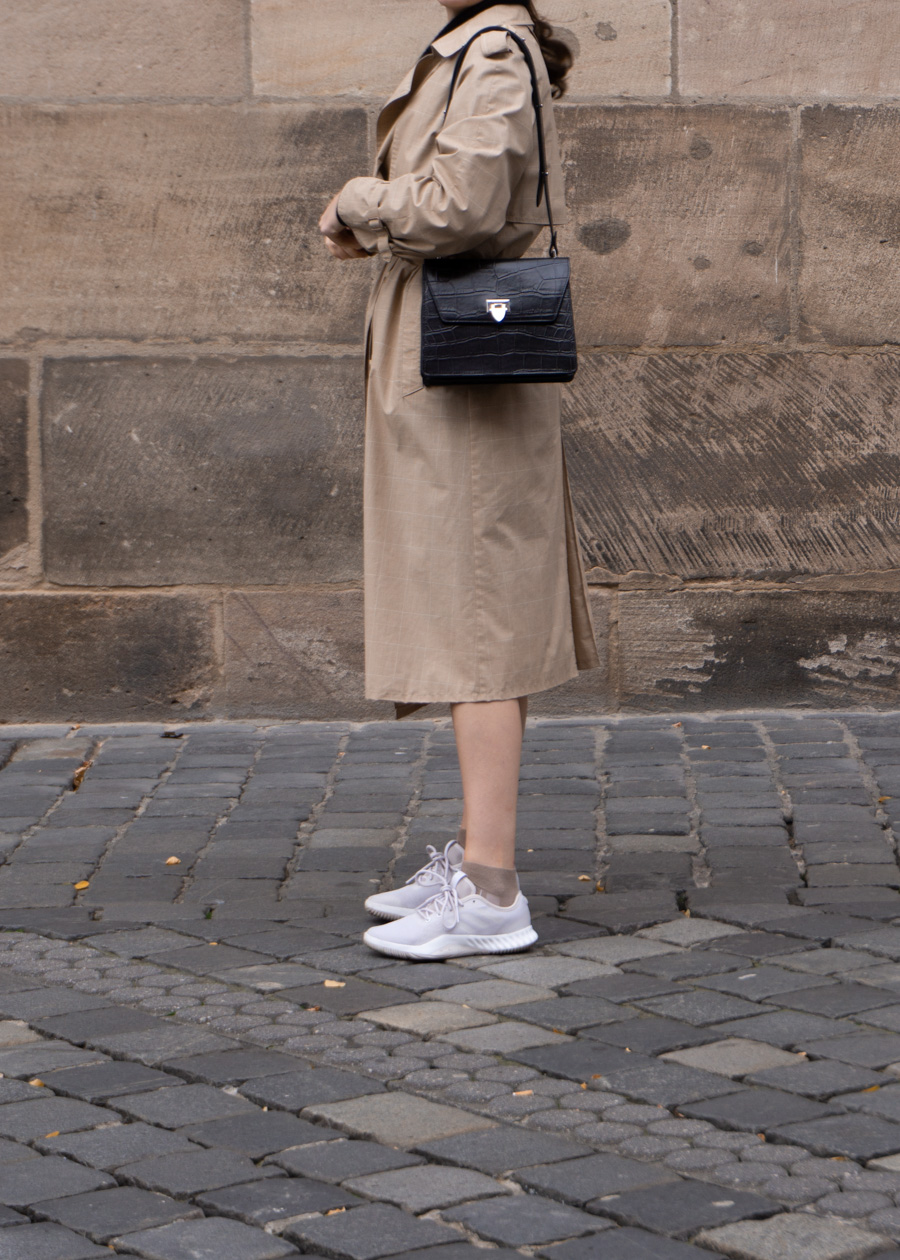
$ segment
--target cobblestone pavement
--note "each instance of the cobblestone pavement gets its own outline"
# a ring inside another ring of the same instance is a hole
[[[840,1260],[900,1254],[900,885],[892,823],[900,796],[900,715],[779,713],[534,722],[527,731],[520,818],[521,877],[541,940],[528,954],[403,965],[359,945],[364,895],[405,878],[458,827],[461,784],[447,724],[206,724],[169,731],[153,726],[3,728],[0,796],[0,1260],[75,1260],[114,1253],[156,1260],[268,1260],[302,1251],[339,1260],[478,1260],[474,1247],[562,1260]]]

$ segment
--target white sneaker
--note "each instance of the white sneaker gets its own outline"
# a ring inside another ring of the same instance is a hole
[[[520,892],[511,906],[501,907],[486,900],[462,871],[457,871],[445,886],[416,911],[393,923],[374,926],[365,932],[362,940],[372,949],[394,957],[435,960],[474,954],[505,953],[525,949],[537,940],[537,932],[532,928],[527,900]]]
[[[365,902],[365,908],[376,917],[391,920],[411,915],[441,890],[460,867],[464,857],[464,849],[454,840],[447,843],[442,853],[429,844],[426,849],[430,860],[400,888],[382,893],[372,894]]]

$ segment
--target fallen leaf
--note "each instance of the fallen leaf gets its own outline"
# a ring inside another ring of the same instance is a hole
[[[588,1088],[586,1082],[582,1082],[579,1087],[583,1090],[585,1090]]]
[[[522,1096],[533,1096],[534,1091],[530,1089],[526,1089],[528,1090],[513,1091],[513,1096],[521,1097]]]
[[[75,890],[82,890],[86,889],[90,886],[90,882],[87,880],[80,880],[82,881],[75,882],[73,886]]]
[[[30,1079],[27,1083],[34,1087],[44,1087],[45,1083],[38,1077]]]
[[[165,860],[165,864],[170,866],[173,865],[181,864],[181,859],[173,855]]]
[[[591,876],[583,874],[578,876],[578,880],[582,882],[590,882]]]
[[[219,942],[217,941],[211,941],[207,943],[211,946],[218,946]]]
[[[888,795],[884,795],[878,798],[878,804],[882,804],[894,798]]]
[[[701,745],[701,749],[704,750],[710,750],[711,746],[707,745],[703,744],[705,745]]]
[[[764,1142],[767,1140],[766,1137],[765,1133],[761,1132],[757,1134],[757,1135],[760,1140]]]
[[[861,1091],[865,1093],[878,1091],[882,1087],[879,1085],[872,1085],[874,1086],[868,1087]]]
[[[562,1031],[563,1030],[561,1030],[557,1028],[552,1028],[551,1031],[555,1034],[560,1035],[564,1035]]]
[[[87,771],[92,764],[92,759],[87,759],[77,767],[73,775],[72,784],[72,789],[77,790],[81,785]]]
[[[323,982],[324,988],[338,989],[346,986],[346,982],[327,979]]]
[[[674,727],[682,727],[683,725],[682,721],[678,721],[671,724]]]
[[[60,1135],[60,1131],[52,1131],[45,1134],[43,1138],[52,1138]]]
[[[347,1209],[343,1207],[332,1209],[326,1211],[325,1214],[327,1216],[344,1213]]]
[[[593,1074],[592,1075],[591,1079],[602,1079],[603,1075],[604,1074]]]
[[[605,885],[601,882],[596,882],[595,888],[597,892],[605,892]]]

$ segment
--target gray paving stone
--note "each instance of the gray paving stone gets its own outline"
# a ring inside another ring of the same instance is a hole
[[[355,1136],[368,1137],[392,1146],[411,1147],[428,1140],[493,1127],[493,1122],[483,1117],[410,1095],[391,1093],[339,1102],[314,1105],[306,1108],[305,1115],[344,1130]]]
[[[751,1001],[763,1001],[781,994],[810,988],[814,985],[829,986],[835,982],[828,976],[822,976],[815,980],[784,967],[773,965],[764,965],[755,968],[744,966],[722,975],[705,976],[695,980],[698,986],[742,997]]]
[[[109,1257],[109,1251],[89,1241],[76,1233],[52,1223],[40,1223],[21,1226],[14,1229],[5,1229],[0,1232],[0,1257],[4,1260],[93,1260],[97,1257]]]
[[[703,1231],[696,1239],[702,1246],[737,1260],[862,1260],[887,1244],[887,1240],[882,1236],[836,1220],[801,1213],[778,1215],[768,1220],[743,1222]]]
[[[148,1260],[278,1260],[282,1257],[296,1254],[296,1249],[284,1240],[236,1221],[219,1218],[207,1218],[202,1220],[178,1222],[157,1228],[124,1235],[113,1241],[119,1250],[126,1250]]]
[[[160,1192],[178,1198],[186,1198],[210,1190],[263,1178],[281,1175],[281,1170],[273,1166],[257,1167],[250,1159],[231,1150],[199,1150],[152,1157],[132,1163],[119,1170],[119,1175],[125,1180],[146,1189]]]
[[[676,980],[687,979],[703,975],[715,975],[732,968],[744,968],[747,960],[739,955],[730,955],[722,951],[682,951],[663,956],[639,958],[625,961],[622,965],[622,970],[629,973],[635,972],[656,977]]]
[[[418,1145],[416,1150],[436,1161],[474,1169],[493,1176],[518,1169],[576,1159],[589,1153],[591,1148],[584,1144],[547,1133],[498,1126],[493,1129],[425,1142]]]
[[[176,1220],[197,1218],[202,1215],[199,1209],[164,1196],[133,1187],[116,1187],[91,1193],[74,1195],[42,1202],[38,1210],[39,1216],[85,1234],[97,1243],[107,1243],[114,1237],[120,1234],[167,1224]]]
[[[853,1035],[810,1041],[807,1046],[808,1051],[817,1056],[827,1057],[864,1067],[878,1069],[900,1060],[900,1035],[889,1033],[860,1032]]]
[[[648,1066],[619,1068],[603,1074],[607,1088],[641,1101],[667,1107],[678,1106],[700,1099],[709,1099],[734,1092],[735,1083],[721,1076],[676,1063],[652,1062]]]
[[[609,1045],[620,1046],[642,1054],[655,1055],[661,1052],[704,1044],[715,1039],[715,1034],[706,1029],[699,1029],[690,1024],[662,1017],[645,1016],[640,1018],[628,1019],[614,1025],[607,1024],[582,1028],[582,1036],[595,1039]]]
[[[219,1086],[241,1083],[247,1080],[297,1071],[298,1063],[296,1058],[276,1051],[240,1049],[171,1059],[166,1064],[167,1070],[176,1073],[189,1081]]]
[[[550,999],[523,1003],[510,1007],[497,1007],[497,1014],[537,1024],[552,1031],[571,1033],[592,1026],[629,1020],[635,1014],[601,998],[581,997],[554,997]]]
[[[812,1061],[804,1061],[793,1066],[773,1068],[754,1073],[746,1078],[748,1083],[804,1095],[811,1098],[825,1099],[890,1083],[894,1078],[885,1074],[828,1059],[821,1059]]]
[[[140,1122],[108,1125],[97,1129],[41,1139],[34,1144],[43,1153],[63,1155],[89,1166],[110,1172],[121,1166],[152,1156],[199,1149],[183,1136]]]
[[[0,1202],[14,1208],[31,1206],[45,1199],[56,1198],[62,1195],[86,1193],[90,1191],[114,1186],[115,1182],[112,1177],[56,1156],[47,1156],[39,1159],[0,1166]]]
[[[107,1000],[100,995],[92,996],[76,990],[48,986],[44,988],[29,989],[22,992],[4,993],[0,1002],[0,1008],[5,1014],[14,1018],[27,1020],[44,1016],[58,1015],[76,1011],[83,1011],[108,1006]]]
[[[259,1111],[189,1126],[178,1131],[185,1137],[204,1146],[216,1149],[221,1148],[238,1151],[255,1160],[290,1147],[311,1143],[321,1143],[341,1136],[337,1131],[307,1122],[281,1111]]]
[[[43,1136],[50,1131],[69,1132],[93,1127],[116,1119],[108,1111],[90,1104],[70,1099],[57,1099],[51,1097],[0,1106],[0,1135],[24,1142]]]
[[[458,1222],[488,1241],[511,1247],[534,1246],[600,1232],[607,1225],[604,1221],[578,1209],[537,1195],[492,1199],[447,1210],[443,1213],[444,1219]]]
[[[617,1195],[626,1191],[681,1181],[676,1173],[663,1166],[639,1162],[612,1154],[596,1154],[587,1157],[519,1170],[514,1178],[529,1189],[580,1207],[610,1195]]]
[[[604,1232],[602,1236],[596,1235],[559,1244],[539,1250],[538,1254],[548,1260],[716,1260],[708,1251],[642,1230],[629,1227],[621,1227]]]
[[[779,1211],[780,1205],[770,1199],[744,1191],[731,1189],[725,1193],[720,1187],[702,1182],[684,1180],[646,1189],[627,1191],[615,1197],[605,1197],[595,1200],[591,1207],[593,1211],[604,1213],[623,1224],[645,1228],[668,1236],[686,1238],[702,1230],[738,1220],[770,1216]]]
[[[725,1097],[692,1102],[681,1109],[689,1117],[710,1121],[720,1127],[754,1133],[776,1131],[796,1122],[817,1120],[821,1117],[833,1115],[836,1109],[828,1104],[760,1087],[752,1087],[729,1094]]]
[[[16,1077],[31,1077],[63,1067],[77,1066],[106,1061],[106,1056],[97,1051],[73,1048],[61,1043],[36,1043],[23,1047],[10,1050],[0,1050],[0,1075]]]
[[[771,1014],[765,1014],[742,1019],[730,1020],[711,1027],[722,1036],[742,1037],[767,1042],[788,1049],[809,1050],[816,1039],[845,1035],[855,1030],[855,1025],[846,1020],[828,1019],[822,1016],[786,1010]]]
[[[271,1161],[292,1174],[338,1185],[349,1178],[400,1168],[411,1167],[425,1163],[421,1156],[396,1150],[376,1143],[363,1140],[344,1140],[288,1149],[272,1157]],[[444,1139],[449,1142],[465,1139]]]
[[[245,1099],[208,1085],[184,1085],[118,1097],[113,1102],[115,1109],[128,1116],[170,1129],[178,1129],[190,1124],[199,1124],[211,1120],[256,1112],[257,1108]]]
[[[563,1045],[545,1046],[509,1052],[508,1057],[515,1062],[520,1063],[544,1073],[578,1082],[587,1082],[618,1069],[631,1069],[641,1066],[651,1066],[653,1062],[648,1056],[637,1054],[631,1055],[625,1050],[591,1041],[580,1039]]]
[[[12,1078],[1,1078],[0,1083],[0,1104],[32,1100],[50,1096],[50,1091],[45,1088],[32,1086],[25,1082]]]
[[[745,1077],[750,1073],[776,1068],[783,1068],[801,1063],[808,1065],[806,1060],[802,1060],[796,1055],[764,1043],[738,1038],[733,1038],[709,1043],[703,1046],[673,1051],[661,1056],[664,1060],[678,1062],[685,1065],[735,1078]]]
[[[461,1050],[505,1055],[514,1051],[537,1046],[563,1044],[572,1039],[568,1036],[534,1024],[528,1024],[516,1019],[506,1019],[501,1022],[439,1034],[434,1040],[454,1046]]]
[[[787,1124],[772,1130],[773,1135],[782,1140],[796,1143],[805,1147],[815,1154],[830,1156],[841,1155],[860,1160],[868,1160],[900,1152],[900,1124],[866,1114],[855,1113],[822,1118],[803,1123]]]
[[[302,1221],[285,1229],[285,1237],[300,1244],[302,1250],[311,1251],[340,1260],[376,1260],[380,1257],[458,1241],[459,1234],[434,1220],[419,1220],[390,1205],[377,1204],[354,1209],[329,1217]]]
[[[115,1006],[107,1006],[89,1011],[80,1011],[58,1016],[36,1017],[31,1021],[33,1026],[50,1035],[73,1042],[101,1048],[107,1034],[154,1031],[165,1026],[161,1020],[142,1011]]]
[[[443,963],[415,963],[398,965],[391,964],[380,972],[379,980],[387,984],[411,991],[419,994],[456,985],[476,982],[479,977],[462,968]]]
[[[417,1167],[388,1171],[351,1178],[343,1183],[346,1188],[369,1199],[391,1203],[415,1215],[436,1209],[495,1196],[504,1189],[493,1178],[469,1169],[439,1165],[426,1165]]]
[[[697,1025],[707,1025],[765,1013],[774,1009],[725,994],[702,990],[696,990],[668,996],[636,1000],[635,1005],[653,1014]]]
[[[27,1146],[0,1138],[0,1164],[7,1164],[18,1163],[25,1160],[37,1158],[36,1152]]]
[[[65,1068],[45,1074],[45,1083],[57,1093],[90,1102],[103,1100],[114,1096],[148,1090],[158,1087],[172,1087],[179,1083],[177,1078],[147,1067],[122,1061],[110,1061],[87,1067]]]
[[[347,979],[344,989],[326,988],[322,985],[311,985],[285,989],[279,992],[279,996],[298,1004],[314,1005],[340,1015],[354,1015],[364,1011],[416,1001],[416,995],[398,987],[376,984],[367,980]]]
[[[241,1085],[241,1092],[245,1097],[262,1106],[275,1107],[290,1111],[299,1111],[308,1106],[351,1099],[385,1092],[381,1082],[347,1071],[330,1068],[317,1068],[247,1080]]]
[[[163,1065],[170,1059],[181,1056],[235,1048],[239,1044],[232,1039],[215,1034],[204,1029],[174,1024],[149,1031],[107,1036],[104,1044],[111,1054],[124,1056],[149,1066]]]
[[[197,1196],[197,1202],[206,1210],[261,1227],[311,1213],[324,1213],[338,1209],[359,1206],[365,1201],[355,1194],[332,1185],[296,1176],[238,1185]]]

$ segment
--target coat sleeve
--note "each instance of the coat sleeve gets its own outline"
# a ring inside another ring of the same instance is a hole
[[[513,192],[526,169],[534,141],[534,117],[529,70],[523,56],[506,36],[491,42],[484,35],[467,53],[445,122],[435,140],[436,155],[430,169],[389,180],[363,177],[350,180],[339,194],[338,213],[369,248],[386,232],[390,248],[401,254],[428,257],[457,254],[474,248],[503,229]]]

